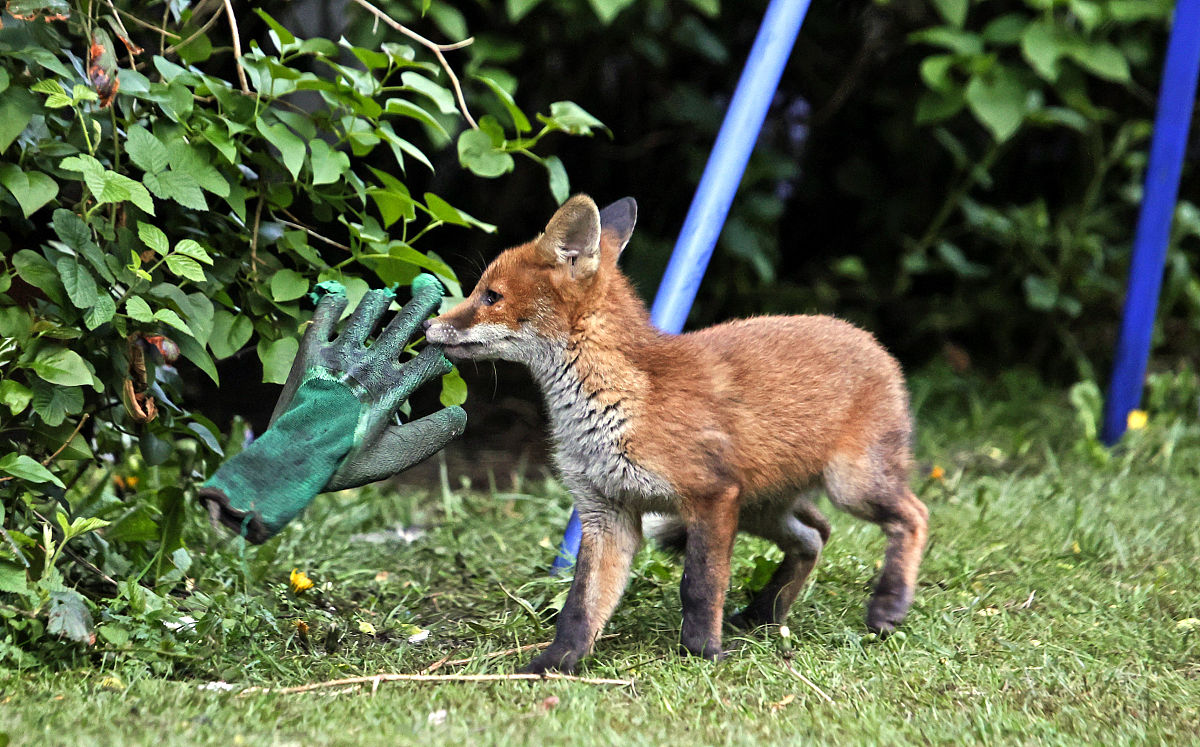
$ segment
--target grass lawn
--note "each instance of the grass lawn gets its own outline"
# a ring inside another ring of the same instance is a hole
[[[728,656],[717,664],[677,656],[679,564],[655,549],[640,552],[628,593],[583,674],[634,680],[631,688],[561,681],[411,684],[394,682],[346,691],[238,694],[246,686],[287,686],[380,672],[418,672],[446,657],[472,659],[438,673],[511,673],[532,654],[484,655],[551,639],[553,614],[569,583],[544,572],[571,504],[553,480],[455,490],[378,490],[322,497],[278,542],[249,550],[198,524],[191,529],[197,588],[206,589],[196,644],[169,664],[136,651],[85,656],[52,672],[32,668],[0,674],[0,743],[25,744],[692,744],[1189,743],[1200,739],[1200,487],[1200,426],[1195,412],[1156,412],[1108,458],[1081,435],[1080,412],[1064,394],[1041,394],[1023,378],[960,388],[942,376],[914,381],[921,467],[912,484],[932,511],[932,532],[918,595],[904,631],[883,642],[866,635],[862,612],[884,545],[878,529],[824,507],[834,522],[833,538],[790,619],[791,638],[774,629],[726,637]],[[778,551],[745,537],[738,542],[730,608],[741,604]],[[400,525],[424,528],[416,540],[372,543],[354,535]],[[297,596],[286,586],[292,567],[304,570],[317,586]],[[236,685],[232,692],[201,689],[217,679]]]

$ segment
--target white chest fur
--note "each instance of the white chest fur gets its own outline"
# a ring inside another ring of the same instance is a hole
[[[580,499],[585,497],[579,493],[592,492],[610,500],[630,501],[650,505],[657,504],[673,492],[664,478],[640,465],[630,452],[627,437],[631,424],[632,410],[636,409],[628,394],[613,385],[612,376],[588,370],[575,350],[559,349],[541,358],[531,368],[542,389],[547,405],[557,465],[568,488]]]

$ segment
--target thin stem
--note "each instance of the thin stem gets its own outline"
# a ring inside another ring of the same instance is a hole
[[[249,95],[250,91],[241,59],[242,55],[239,30],[236,21],[233,9],[230,0],[224,0],[224,5],[230,26],[233,44],[233,49],[238,77],[243,94]]]
[[[178,49],[190,43],[204,33],[220,18],[222,9],[219,6],[206,22],[196,31],[188,37],[177,43],[170,46],[164,51],[164,55],[176,53]]]
[[[447,74],[457,98],[462,114],[472,129],[478,129],[478,125],[469,112],[459,80],[445,58],[443,52],[459,49],[473,43],[473,37],[451,44],[437,44],[397,22],[366,0],[353,0],[359,5],[391,27],[430,50],[434,55]]]

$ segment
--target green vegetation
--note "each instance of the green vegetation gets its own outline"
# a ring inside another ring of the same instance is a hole
[[[456,296],[461,294],[453,269],[424,247],[427,235],[443,227],[495,230],[428,189],[416,189],[434,168],[429,154],[457,141],[459,166],[474,177],[493,178],[511,169],[514,154],[539,163],[557,200],[567,197],[567,176],[559,159],[533,152],[551,132],[588,135],[601,124],[572,102],[553,102],[535,128],[502,85],[479,73],[470,86],[489,112],[474,121],[445,68],[419,46],[384,42],[369,48],[322,38],[299,39],[259,8],[265,45],[249,44],[228,81],[216,74],[207,22],[221,18],[225,6],[171,7],[160,35],[147,31],[153,3],[99,4],[36,0],[8,9],[0,33],[0,357],[0,591],[14,595],[7,607],[38,622],[6,635],[0,649],[42,645],[43,634],[90,642],[95,605],[64,579],[94,567],[109,588],[90,589],[92,598],[122,598],[135,607],[139,581],[165,595],[179,582],[192,562],[181,535],[187,500],[228,453],[210,413],[219,406],[196,395],[203,378],[220,385],[218,363],[254,349],[260,365],[242,364],[217,400],[252,376],[268,383],[283,383],[311,314],[310,291],[317,282],[340,280],[353,307],[371,286],[405,286],[422,271],[433,272]],[[159,476],[118,498],[110,478],[131,468],[127,455],[136,448],[140,464]],[[467,394],[456,371],[443,378],[442,403],[461,404]]]
[[[632,689],[563,682],[439,684],[387,683],[350,692],[246,695],[200,689],[207,682],[283,686],[379,672],[418,672],[446,657],[474,659],[440,672],[509,673],[530,655],[483,655],[551,638],[550,617],[568,584],[544,573],[570,500],[554,481],[508,488],[382,489],[326,496],[278,539],[258,549],[231,542],[197,522],[186,529],[194,564],[187,590],[168,603],[196,619],[195,628],[170,631],[156,621],[157,639],[116,611],[97,621],[102,641],[55,668],[18,665],[0,681],[0,729],[16,744],[231,744],[239,736],[247,743],[359,744],[564,743],[731,744],[783,743],[800,738],[827,744],[1016,742],[1112,744],[1192,740],[1200,727],[1200,533],[1200,452],[1199,381],[1191,374],[1155,377],[1148,422],[1110,454],[1086,437],[1094,414],[1084,385],[1068,396],[1047,393],[1027,376],[1012,375],[986,387],[942,374],[919,376],[914,383],[922,467],[913,484],[932,510],[932,538],[916,604],[903,633],[881,642],[863,634],[863,605],[883,545],[876,529],[841,514],[814,580],[791,613],[788,645],[777,629],[727,638],[729,657],[717,665],[677,656],[679,566],[650,548],[639,554],[629,592],[584,673],[636,680]],[[739,603],[777,557],[764,543],[740,539],[730,606]],[[425,529],[414,541],[374,544],[354,535],[400,525]],[[311,577],[315,587],[296,595],[287,584],[293,566]],[[833,702],[789,672],[790,665]],[[104,630],[126,626],[114,640]]]

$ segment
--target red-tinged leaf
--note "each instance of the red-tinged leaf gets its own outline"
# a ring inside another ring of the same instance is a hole
[[[88,71],[89,82],[98,94],[100,108],[106,108],[111,105],[119,88],[119,80],[117,74],[117,63],[110,36],[103,29],[96,29],[93,36],[88,55],[89,64]]]

